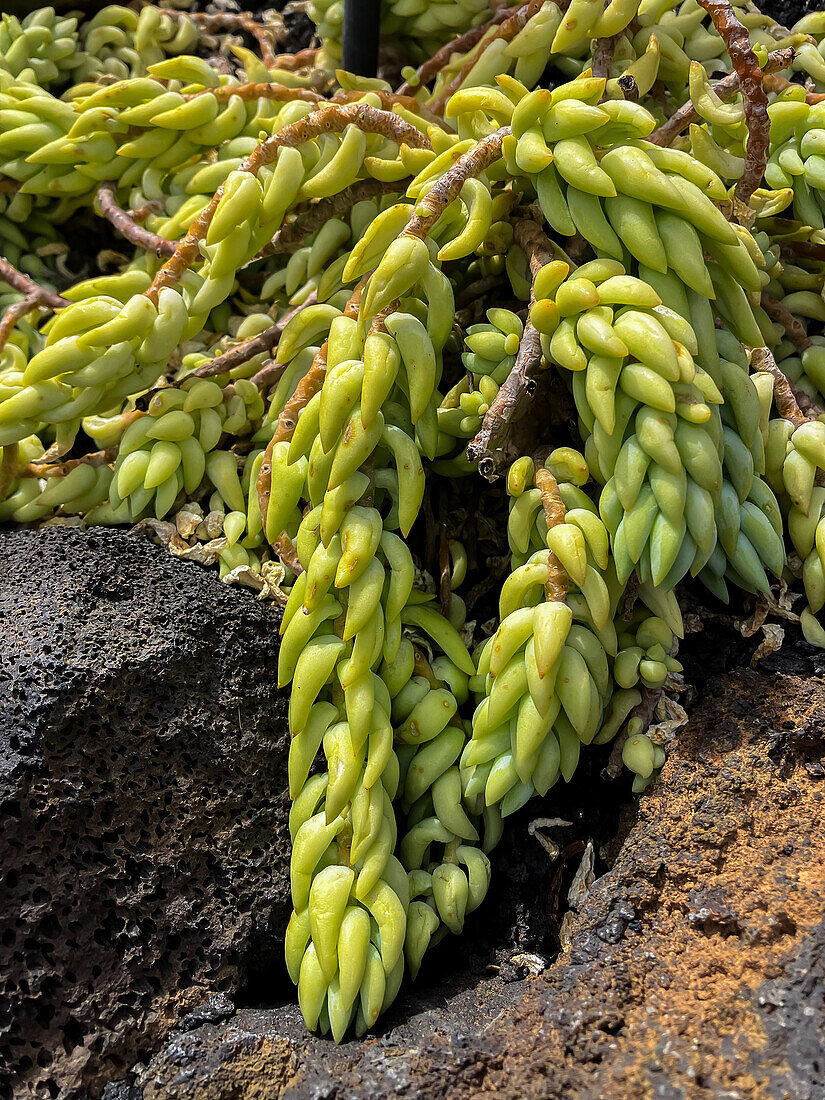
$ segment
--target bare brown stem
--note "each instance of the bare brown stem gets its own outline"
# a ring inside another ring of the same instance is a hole
[[[430,142],[426,135],[397,115],[362,104],[337,105],[324,104],[303,119],[287,126],[260,144],[240,166],[239,170],[249,172],[254,175],[265,165],[274,162],[281,148],[299,146],[325,133],[343,132],[348,125],[354,125],[369,133],[376,133],[415,148],[431,148]],[[222,184],[208,205],[191,224],[186,235],[178,244],[174,253],[157,273],[152,284],[145,294],[156,305],[160,291],[166,287],[174,286],[199,254],[199,245],[206,235],[224,191]]]
[[[242,84],[229,84],[203,89],[185,96],[186,100],[200,98],[210,95],[218,101],[224,103],[236,97],[246,101],[262,99],[278,102],[287,102],[298,101],[312,103],[322,102],[324,97],[310,89],[292,87],[272,82],[259,82]]]
[[[680,133],[698,120],[699,116],[690,100],[683,104],[668,120],[649,135],[647,140],[661,146],[669,146]],[[770,53],[762,72],[763,76],[772,74],[788,67],[792,64],[795,52],[790,46]],[[730,100],[740,89],[740,78],[738,72],[733,72],[715,84],[713,89],[722,101]]]
[[[36,295],[29,295],[24,298],[8,306],[0,320],[0,352],[5,347],[18,321],[22,319],[25,315],[38,306],[38,301]]]
[[[171,9],[163,9],[166,13],[181,18],[186,17],[202,27],[208,33],[237,30],[245,32],[255,39],[260,51],[262,60],[267,68],[277,67],[279,60],[274,51],[275,45],[272,32],[269,28],[255,21],[250,12],[226,13],[179,12]]]
[[[763,79],[763,86],[766,92],[778,94],[786,90],[790,87],[799,87],[783,76],[772,74],[766,74]],[[825,93],[819,93],[810,91],[806,91],[805,100],[808,105],[813,105],[825,101]]]
[[[286,368],[286,364],[282,364],[272,361],[265,364],[256,374],[252,376],[251,380],[263,394],[269,391],[281,378]]]
[[[272,438],[266,448],[260,469],[256,487],[259,507],[265,532],[269,502],[272,488],[272,452],[276,443],[291,439],[300,413],[322,386],[326,374],[327,342],[325,341],[315,356],[309,370],[300,381],[294,393],[281,412]],[[367,276],[359,281],[345,308],[344,314],[349,317],[357,317],[362,293]],[[285,532],[281,532],[272,543],[273,547],[286,565],[290,563],[281,555],[282,546],[289,555],[292,544]]]
[[[608,78],[613,60],[617,42],[621,34],[599,39],[594,43],[591,68],[593,76]]]
[[[783,258],[810,260],[825,262],[825,243],[806,241],[785,241],[780,244],[780,251]]]
[[[281,561],[288,568],[297,576],[304,572],[303,568],[298,557],[296,548],[292,541],[286,533],[282,532],[276,539],[273,547]]]
[[[506,126],[481,139],[455,162],[416,205],[415,211],[401,236],[415,236],[423,239],[430,231],[449,204],[456,198],[467,179],[478,175],[501,157],[503,140],[512,133],[510,127]]]
[[[362,98],[365,92],[356,89],[340,91],[329,99],[325,99],[320,93],[310,89],[292,87],[272,82],[230,84],[200,90],[183,97],[188,100],[210,95],[218,101],[224,103],[236,97],[246,101],[261,99],[279,102],[331,103],[337,105],[347,105]],[[378,89],[370,94],[380,99],[382,109],[390,111],[396,104],[444,128],[444,119],[436,115],[412,96]]]
[[[439,526],[439,597],[442,613],[446,617],[451,595],[451,569],[449,547],[449,541],[446,522],[442,520]]]
[[[227,372],[262,353],[269,352],[277,345],[286,326],[299,312],[316,302],[316,296],[314,290],[305,300],[282,317],[279,321],[256,336],[239,343],[211,361],[203,364],[185,377],[210,378]]]
[[[510,42],[516,35],[543,6],[544,0],[528,0],[530,1],[509,14],[501,23],[498,30],[487,41],[486,46],[498,39]],[[438,96],[431,100],[429,105],[431,110],[439,114],[443,113],[446,104],[450,97],[462,84],[478,60],[478,55],[473,55],[467,59],[459,71]],[[560,8],[567,5],[556,0]]]
[[[30,462],[25,468],[26,475],[43,478],[64,477],[72,470],[83,465],[98,467],[112,463],[117,459],[117,447],[111,447],[57,463]]]
[[[492,291],[504,285],[507,278],[500,274],[493,274],[484,276],[467,285],[456,294],[456,302],[457,310],[481,300]]]
[[[627,730],[627,725],[631,719],[639,719],[642,724],[640,732],[645,733],[649,728],[653,720],[656,709],[663,693],[663,688],[654,689],[643,687],[641,700],[632,711],[620,734],[613,743],[608,763],[602,771],[602,778],[608,780],[615,780],[621,775],[623,768],[622,752],[628,737]]]
[[[524,399],[532,395],[537,387],[531,373],[539,366],[542,353],[540,336],[528,316],[516,358],[512,368],[486,413],[480,430],[467,448],[467,456],[472,461],[479,460],[479,472],[487,478],[493,476],[494,464],[489,455],[492,445],[504,435]],[[514,220],[514,233],[516,241],[528,255],[533,281],[539,270],[553,259],[552,247],[538,223],[525,219]],[[531,294],[531,307],[534,300]]]
[[[763,291],[761,297],[761,305],[770,318],[781,325],[792,342],[799,350],[803,350],[811,345],[811,340],[808,336],[802,324],[792,314],[782,302]]]
[[[276,61],[277,68],[288,71],[294,72],[304,68],[313,67],[320,51],[320,47],[308,47],[294,54],[277,54]]]
[[[420,116],[421,118],[442,128],[449,128],[450,124],[446,122],[444,118],[434,112],[427,106],[421,103],[412,96],[396,92],[390,92],[378,89],[370,93],[379,97],[383,109],[390,110],[397,104],[410,112]],[[363,97],[363,91],[355,90],[345,90],[338,93],[331,98],[330,102],[337,103],[347,103]]]
[[[163,209],[163,203],[159,200],[150,200],[143,204],[139,207],[132,209],[127,212],[132,221],[138,224],[142,224],[149,215]]]
[[[780,415],[798,427],[812,419],[818,419],[822,412],[808,397],[795,387],[777,365],[773,355],[767,347],[750,349],[750,360],[752,369],[773,375],[774,385],[774,399]]]
[[[540,335],[528,319],[526,323],[514,365],[484,417],[482,427],[467,448],[467,456],[471,461],[479,460],[479,473],[488,478],[494,477],[495,466],[489,454],[493,444],[503,436],[524,399],[535,393],[536,383],[530,373],[537,367],[542,357]]]
[[[512,16],[514,8],[503,8],[494,15],[492,19],[478,27],[473,28],[452,40],[439,49],[436,54],[420,65],[416,71],[416,79],[414,83],[404,82],[398,89],[399,94],[408,94],[431,81],[449,62],[451,57],[457,53],[466,53],[479,43],[491,27],[500,25]]]
[[[550,471],[538,464],[534,476],[534,484],[539,489],[548,530],[565,522],[565,508],[561,498],[557,481]],[[568,580],[566,571],[554,553],[550,550],[548,560],[548,575],[545,588],[547,600],[562,602],[567,598]]]
[[[307,237],[321,227],[330,219],[350,209],[359,202],[396,192],[403,193],[411,178],[407,176],[404,180],[387,182],[375,180],[360,181],[329,198],[318,201],[296,215],[294,219],[280,228],[269,243],[260,250],[255,259],[277,254],[290,254],[298,250]]]
[[[747,209],[753,192],[760,186],[767,162],[770,124],[767,95],[762,85],[763,72],[751,46],[748,31],[739,20],[728,0],[697,0],[710,15],[715,28],[722,38],[739,79],[739,87],[742,95],[748,133],[744,171],[735,188],[734,199],[735,214],[737,201],[743,206],[740,215]]]
[[[17,269],[6,259],[0,256],[0,281],[4,281],[14,289],[28,297],[36,297],[37,302],[53,310],[63,308],[70,304],[66,299],[38,284]]]
[[[0,501],[4,500],[7,494],[12,481],[16,477],[17,469],[18,452],[19,448],[17,442],[1,447],[2,459],[0,462]]]
[[[97,199],[101,212],[111,223],[118,232],[134,245],[148,252],[152,252],[159,256],[173,256],[177,246],[176,242],[161,237],[136,223],[132,216],[118,204],[115,195],[115,183],[105,182],[98,189]]]

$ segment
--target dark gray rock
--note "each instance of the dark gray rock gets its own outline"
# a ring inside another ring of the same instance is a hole
[[[797,1100],[818,1100],[825,1095],[825,922],[821,922],[810,934],[802,939],[798,951],[785,968],[784,977],[766,983],[757,990],[756,999],[776,1067],[772,1082],[778,1092],[783,1089]]]
[[[0,534],[0,976],[0,1094],[51,1096],[96,1095],[157,1043],[173,1022],[217,992],[224,996],[192,1024],[226,1015],[253,962],[258,980],[285,981],[280,962],[282,936],[289,910],[285,698],[276,691],[278,612],[243,591],[224,587],[211,571],[175,560],[148,541],[121,533],[54,529]]]

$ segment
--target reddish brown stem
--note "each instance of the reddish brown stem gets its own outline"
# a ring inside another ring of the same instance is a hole
[[[632,719],[638,719],[641,723],[640,733],[646,733],[653,721],[658,704],[663,694],[663,688],[654,689],[643,687],[641,700],[632,711],[622,731],[613,743],[610,757],[608,763],[601,773],[603,779],[610,780],[615,780],[622,774],[623,768],[622,750],[628,738],[627,725]]]
[[[593,76],[608,78],[613,61],[615,49],[620,35],[614,35],[609,37],[598,39],[594,44],[591,67]]]
[[[101,212],[111,223],[117,231],[131,243],[148,252],[152,252],[159,256],[173,256],[177,246],[176,242],[161,237],[136,223],[127,211],[118,204],[115,195],[116,185],[111,182],[105,182],[99,186],[97,199]]]
[[[531,374],[539,365],[542,353],[540,335],[529,320],[525,324],[515,363],[485,415],[481,428],[467,448],[467,459],[479,461],[479,471],[484,477],[492,478],[494,474],[494,464],[488,453],[494,442],[502,437],[524,399],[535,393],[536,383]]]
[[[690,100],[685,103],[667,121],[648,136],[647,140],[661,146],[669,146],[680,133],[698,120],[699,116]],[[790,46],[770,53],[763,71],[763,76],[772,74],[791,65],[795,52]],[[738,73],[733,72],[715,84],[712,89],[724,101],[731,99],[740,89],[740,79]]]
[[[279,102],[301,101],[311,103],[323,102],[323,97],[318,93],[309,89],[291,87],[271,82],[228,84],[195,92],[183,97],[188,100],[211,95],[219,102],[227,102],[231,99],[237,97],[245,101],[263,99]]]
[[[325,133],[343,132],[348,125],[354,125],[368,133],[376,133],[415,148],[431,148],[429,140],[423,133],[394,114],[377,109],[365,104],[338,105],[325,104],[304,118],[285,127],[256,147],[238,169],[255,175],[264,165],[274,162],[281,148],[299,146]],[[178,244],[175,252],[157,273],[152,284],[145,294],[157,306],[159,292],[166,287],[174,286],[199,254],[200,243],[205,237],[224,191],[222,183],[208,205],[191,224],[186,235]]]
[[[457,310],[477,302],[481,305],[486,295],[503,285],[506,277],[501,274],[491,274],[476,280],[460,290],[456,295],[456,304]]]
[[[277,68],[288,71],[294,72],[300,69],[314,66],[315,62],[320,51],[320,47],[308,47],[294,54],[278,54],[276,57],[276,64]]]
[[[263,99],[279,102],[287,102],[298,101],[312,103],[330,103],[340,105],[345,105],[361,99],[365,93],[361,90],[342,90],[327,100],[321,94],[310,89],[298,88],[270,82],[230,84],[200,90],[183,97],[188,100],[210,95],[220,102],[227,102],[231,99],[237,97],[245,101]],[[382,109],[390,110],[397,104],[443,127],[444,121],[411,96],[379,90],[371,93],[380,99]]]
[[[288,400],[280,414],[273,436],[265,451],[256,485],[259,507],[265,533],[268,508],[272,487],[272,452],[276,443],[291,439],[300,413],[316,393],[320,391],[326,372],[327,342],[325,341],[315,356],[309,370],[299,383],[292,397]],[[343,313],[349,317],[357,318],[362,292],[368,276],[364,276],[354,290]],[[271,544],[286,565],[288,561],[281,554],[281,545],[288,551],[292,544],[284,531]]]
[[[36,295],[29,295],[19,301],[8,306],[0,320],[0,352],[4,349],[18,321],[22,319],[25,315],[38,306],[38,300]]]
[[[514,237],[516,242],[523,250],[527,256],[531,274],[531,279],[534,280],[540,269],[554,260],[554,253],[551,243],[539,223],[529,218],[514,218],[512,223],[514,228]]]
[[[800,87],[781,75],[766,74],[763,79],[763,86],[766,92],[778,94],[786,90],[790,87]],[[808,105],[813,105],[825,101],[825,93],[819,93],[808,91],[806,93],[805,100]]]
[[[785,258],[821,261],[825,263],[825,244],[808,241],[787,241],[780,244],[781,255]]]
[[[510,126],[505,126],[477,142],[472,148],[465,153],[441,176],[437,182],[416,205],[415,211],[401,236],[415,236],[423,239],[430,231],[446,208],[459,194],[461,188],[468,178],[479,175],[502,156],[503,139],[511,134]]]
[[[181,18],[185,16],[200,25],[208,33],[224,30],[237,30],[245,32],[255,39],[261,52],[261,59],[267,68],[277,67],[278,59],[274,51],[274,44],[271,31],[255,21],[250,12],[232,13],[192,13],[169,10],[168,14]]]
[[[512,368],[486,413],[480,430],[467,448],[467,456],[472,461],[479,460],[479,473],[488,478],[493,476],[494,464],[489,454],[492,444],[503,436],[524,399],[535,392],[536,384],[531,375],[539,366],[542,354],[540,335],[533,325],[528,316],[515,361]],[[541,227],[535,222],[525,219],[514,220],[515,239],[528,255],[533,281],[540,269],[553,259],[552,249]],[[531,293],[530,306],[534,300]]]
[[[325,224],[330,218],[335,217],[362,201],[393,193],[403,193],[410,180],[410,176],[400,181],[387,182],[375,180],[360,181],[329,198],[321,200],[296,215],[294,219],[280,228],[269,243],[260,250],[255,259],[277,254],[290,254],[298,250],[307,237]]]
[[[763,291],[761,297],[761,305],[770,318],[781,325],[790,339],[798,349],[803,350],[811,345],[811,341],[801,323],[792,314],[782,302]]]
[[[436,54],[420,65],[416,71],[416,83],[404,82],[398,89],[399,94],[408,94],[428,83],[447,65],[453,55],[466,53],[479,43],[491,27],[499,25],[506,21],[514,12],[514,8],[502,8],[492,19],[478,27],[472,29],[452,40],[439,49]]]
[[[501,39],[509,43],[516,35],[543,6],[544,0],[528,0],[530,1],[510,14],[501,24],[498,29],[485,44],[486,49],[494,40]],[[452,95],[462,84],[479,59],[475,54],[466,60],[459,71],[438,96],[431,100],[429,107],[433,111],[442,115],[446,103]],[[563,7],[562,3],[557,0],[558,6]]]
[[[64,477],[75,468],[82,465],[98,467],[112,463],[117,459],[117,447],[112,447],[87,454],[74,459],[70,459],[57,463],[30,462],[25,468],[26,476],[31,476],[48,478],[55,477]]]
[[[179,388],[180,383],[190,378],[209,378],[228,372],[259,354],[271,351],[277,344],[288,322],[303,309],[317,301],[314,290],[304,302],[286,314],[281,320],[258,335],[241,342],[219,356],[195,369],[175,384],[150,390],[137,399],[141,409],[147,409],[152,396],[164,389]],[[283,364],[271,364],[256,373],[251,380],[263,390],[273,384],[275,371],[282,373],[284,368]]]
[[[539,490],[548,529],[565,522],[565,508],[561,498],[557,481],[550,471],[538,464],[534,476],[534,484]],[[548,560],[548,575],[545,588],[547,601],[563,602],[567,597],[568,579],[565,569],[554,553],[550,550]]]
[[[53,310],[60,309],[70,304],[67,300],[56,293],[36,283],[30,278],[18,270],[6,259],[0,256],[0,281],[4,281],[14,289],[28,297],[36,297],[37,302]]]
[[[203,364],[185,377],[209,378],[228,372],[262,353],[269,352],[277,345],[286,326],[293,318],[305,308],[315,303],[317,299],[314,290],[300,305],[295,307],[276,323],[256,336],[241,342],[209,362]]]
[[[276,362],[268,362],[254,375],[252,376],[251,380],[263,394],[276,385],[282,376],[286,368],[286,364],[280,364]]]
[[[633,610],[639,597],[640,582],[637,573],[633,570],[628,579],[624,594],[621,601],[621,608],[618,617],[624,621],[629,622],[632,616]]]
[[[328,342],[324,341],[315,356],[308,372],[300,381],[294,393],[281,411],[271,445],[284,440],[291,440],[300,414],[312,398],[320,391],[326,374],[327,362]]]
[[[770,125],[767,95],[762,85],[763,72],[751,46],[748,31],[738,19],[729,0],[697,0],[710,15],[715,28],[722,38],[739,79],[748,133],[744,172],[736,186],[734,200],[748,209],[752,194],[761,184],[767,162]]]
[[[3,446],[0,450],[2,457],[0,461],[0,502],[5,499],[12,481],[16,477],[17,471],[17,461],[19,448],[17,442]]]
[[[127,212],[132,221],[138,224],[142,224],[149,215],[163,209],[163,203],[159,200],[150,200],[138,207]]]
[[[773,355],[767,347],[750,349],[750,362],[754,370],[771,374],[774,381],[774,399],[780,415],[798,427],[812,419],[818,419],[822,412],[809,398],[794,386],[777,365]],[[809,416],[803,408],[804,404]]]
[[[282,563],[288,568],[297,576],[304,572],[303,568],[298,557],[297,551],[292,541],[284,531],[276,539],[273,547]]]
[[[370,93],[379,97],[383,109],[390,110],[397,105],[442,128],[448,125],[443,118],[421,103],[412,96],[400,93],[395,93],[382,90],[376,90]],[[337,103],[347,103],[363,97],[364,92],[357,90],[345,90],[338,93],[331,98],[330,102]]]
[[[449,548],[449,541],[446,523],[441,521],[439,535],[439,597],[442,613],[446,617],[451,595],[451,568]]]

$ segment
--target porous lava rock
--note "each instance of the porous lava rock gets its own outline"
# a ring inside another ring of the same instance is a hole
[[[394,1096],[430,1100],[464,1100],[488,1094],[504,1100],[602,1100],[606,1097],[638,1100],[820,1100],[825,1094],[825,859],[825,698],[821,657],[807,653],[819,671],[813,679],[741,669],[705,682],[701,700],[652,789],[632,806],[612,869],[595,882],[576,921],[568,949],[542,975],[506,984],[506,973],[462,972],[446,983],[436,967],[425,989],[404,996],[377,1039],[335,1045],[304,1035],[295,1009],[243,1010],[230,1019],[176,1036],[121,1087],[120,1100],[227,1100],[272,1097],[294,1100],[376,1100]],[[767,664],[788,664],[789,654]]]
[[[0,1088],[0,1095],[51,1097],[98,1095],[106,1080],[118,1076],[161,1040],[171,1023],[206,1002],[213,1013],[191,1019],[192,1026],[233,1010],[230,998],[247,980],[248,961],[278,957],[289,909],[285,697],[276,691],[277,609],[218,582],[215,572],[175,560],[145,539],[112,531],[55,529],[0,533]]]

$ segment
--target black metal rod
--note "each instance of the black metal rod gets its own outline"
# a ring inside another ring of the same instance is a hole
[[[344,0],[343,41],[342,67],[346,70],[360,76],[374,77],[377,72],[380,19],[380,0]]]

